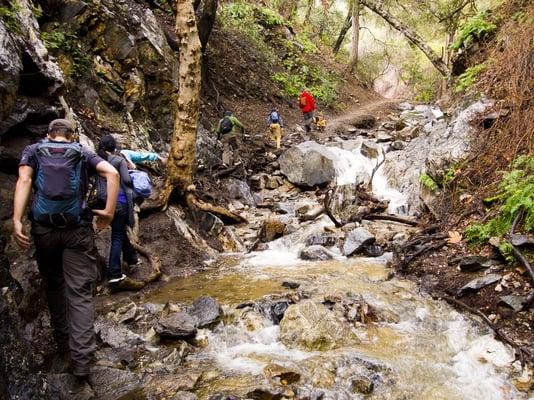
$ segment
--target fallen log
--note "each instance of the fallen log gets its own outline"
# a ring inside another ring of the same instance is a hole
[[[362,219],[371,220],[383,220],[396,222],[412,226],[416,226],[420,223],[419,222],[412,219],[407,218],[394,215],[382,214],[370,214],[362,216]]]

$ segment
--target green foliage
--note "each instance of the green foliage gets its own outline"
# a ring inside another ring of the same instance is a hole
[[[70,57],[72,61],[72,68],[70,72],[71,76],[77,78],[84,74],[88,69],[91,62],[91,58],[87,51],[85,51],[81,45],[78,37],[74,33],[61,30],[61,27],[57,23],[53,25],[54,31],[41,31],[41,38],[47,49],[57,54],[64,54]]]
[[[5,24],[8,30],[14,33],[20,34],[22,31],[20,23],[17,17],[17,13],[21,10],[20,4],[16,1],[8,1],[6,5],[0,6],[0,18]]]
[[[413,87],[415,95],[414,100],[419,102],[428,103],[436,99],[438,94],[439,82],[440,77],[436,71],[432,68],[431,70],[425,70],[422,66],[421,60],[417,57],[403,64],[402,73],[402,78],[409,86]]]
[[[309,54],[313,54],[318,52],[318,49],[316,45],[310,38],[309,33],[305,32],[300,32],[296,34],[296,42],[300,44],[302,47],[304,53]]]
[[[457,82],[455,88],[455,92],[458,93],[465,91],[471,87],[476,81],[479,74],[483,72],[486,68],[485,64],[480,64],[469,68],[463,73],[458,77]]]
[[[487,20],[487,13],[481,13],[471,18],[461,27],[456,40],[450,47],[454,50],[458,50],[463,47],[465,48],[469,46],[473,41],[482,39],[487,36],[493,33],[497,29],[497,25]]]
[[[534,230],[534,156],[520,156],[512,165],[512,170],[504,174],[500,184],[498,196],[494,198],[497,214],[498,215],[484,224],[478,223],[473,224],[466,229],[465,233],[466,239],[474,243],[484,243],[494,236],[502,237],[510,231],[513,222],[520,210],[524,210],[524,230],[528,232]]]
[[[331,105],[337,94],[336,86],[339,78],[331,74],[326,74],[318,69],[312,68],[310,69],[307,65],[303,65],[299,72],[285,72],[273,74],[272,79],[281,86],[284,91],[290,96],[294,97],[299,95],[301,89],[305,87],[318,99],[326,105]]]
[[[256,7],[254,10],[254,14],[259,23],[266,26],[271,27],[284,25],[284,19],[281,15],[274,11],[266,7]]]
[[[425,187],[431,191],[433,192],[437,190],[438,189],[438,185],[433,178],[429,175],[425,173],[419,177],[419,179],[420,183]]]

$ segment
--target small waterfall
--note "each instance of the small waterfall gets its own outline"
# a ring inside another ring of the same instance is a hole
[[[330,147],[329,149],[336,157],[334,164],[337,176],[336,183],[342,185],[355,183],[368,184],[376,164],[382,161],[382,156],[376,159],[369,159],[360,153],[361,145],[351,151],[346,150],[336,147]],[[383,171],[383,166],[380,166],[373,177],[373,193],[378,199],[389,201],[388,212],[392,214],[404,214],[404,210],[406,210],[408,205],[408,200],[403,194],[389,185],[388,180]]]

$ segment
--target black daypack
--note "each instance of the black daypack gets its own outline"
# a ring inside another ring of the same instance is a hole
[[[81,144],[73,142],[56,142],[47,140],[39,144],[36,148],[34,154],[37,164],[37,168],[34,185],[36,191],[31,210],[33,220],[44,225],[62,228],[77,225],[80,221],[83,208],[82,187],[82,171],[84,160]]]
[[[234,125],[230,118],[230,117],[227,116],[222,119],[220,129],[222,134],[226,134],[232,131]]]

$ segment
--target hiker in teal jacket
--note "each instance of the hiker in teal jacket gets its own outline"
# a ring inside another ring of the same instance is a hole
[[[160,161],[164,164],[166,164],[167,159],[162,157],[158,154],[153,152],[144,151],[124,150],[119,151],[124,157],[128,163],[129,169],[135,169],[137,164],[141,164],[147,162],[151,162]]]

